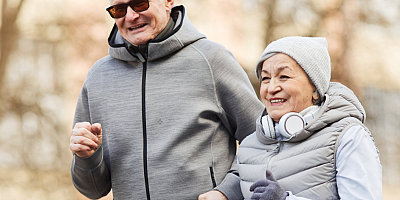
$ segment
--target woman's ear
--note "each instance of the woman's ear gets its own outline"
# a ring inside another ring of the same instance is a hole
[[[314,90],[312,97],[312,101],[314,105],[319,105],[321,101],[320,98],[319,94],[317,90]]]
[[[319,96],[318,91],[316,90],[314,90],[314,92],[312,96],[313,100],[318,100]]]

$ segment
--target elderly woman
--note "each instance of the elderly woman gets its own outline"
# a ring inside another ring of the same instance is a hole
[[[276,200],[291,199],[382,199],[381,166],[378,153],[371,135],[364,123],[366,115],[362,106],[351,90],[339,83],[330,83],[331,70],[330,65],[330,57],[327,50],[327,42],[325,38],[296,37],[286,37],[271,43],[262,54],[256,68],[256,73],[261,85],[260,90],[262,101],[266,108],[257,121],[256,132],[248,136],[241,144],[237,154],[241,190],[245,199],[272,199]]]

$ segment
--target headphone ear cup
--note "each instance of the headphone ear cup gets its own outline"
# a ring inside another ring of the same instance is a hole
[[[262,123],[264,130],[264,134],[269,137],[273,139],[277,138],[276,137],[275,129],[274,128],[274,124],[273,120],[268,116],[270,115],[266,115],[262,117]]]
[[[294,112],[291,112],[286,114],[280,119],[279,126],[279,130],[282,136],[289,139],[299,131],[303,129],[306,125],[304,118],[299,114]]]

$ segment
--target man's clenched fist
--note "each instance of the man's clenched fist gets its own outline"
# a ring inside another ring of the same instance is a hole
[[[76,123],[73,129],[71,130],[70,135],[71,135],[70,140],[70,150],[78,156],[81,157],[88,157],[92,155],[98,148],[101,145],[102,141],[102,133],[101,124],[97,123],[96,123],[92,125],[88,122],[79,122],[81,123]]]

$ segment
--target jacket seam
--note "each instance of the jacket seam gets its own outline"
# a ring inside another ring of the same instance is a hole
[[[334,166],[336,171],[336,163],[337,159],[336,158],[337,154],[337,150],[339,146],[340,141],[344,135],[347,131],[347,130],[356,125],[361,125],[356,123],[353,122],[353,123],[348,124],[339,135],[336,141],[334,149],[334,155],[333,159],[334,159],[333,161],[335,165]]]
[[[313,186],[300,191],[295,193],[292,193],[296,195],[297,194],[308,190],[319,186],[327,183],[331,182],[331,181],[336,179],[336,177],[332,177],[332,178],[324,182],[314,185]]]
[[[97,194],[99,198],[103,196],[99,191],[93,175],[93,170],[94,170],[101,166],[103,161],[103,158],[100,163],[95,167],[91,169],[85,169],[79,166],[75,165],[73,166],[79,169],[84,171],[88,171],[90,174],[91,181],[94,187],[94,189]],[[74,184],[76,187],[75,183]]]
[[[82,95],[83,95],[88,99],[85,101],[83,101],[83,100],[78,103],[85,104],[84,106],[82,107],[86,107],[87,105],[87,109],[84,109],[88,111],[87,114],[90,122],[92,123],[92,119],[91,114],[89,107],[89,98],[87,94],[87,89],[88,88],[84,87],[82,89]],[[86,104],[84,103],[88,103]]]
[[[291,176],[299,173],[300,172],[305,172],[314,168],[317,167],[325,165],[330,163],[332,163],[328,161],[308,168],[306,168],[304,170],[297,172],[293,173],[295,174],[290,174],[279,179],[280,180]]]
[[[214,76],[212,68],[210,63],[209,62],[209,61],[205,55],[196,47],[192,44],[189,45],[198,52],[203,58],[205,62],[206,62],[210,72],[210,76],[211,76],[214,89],[214,96],[216,103],[216,104],[220,111],[224,112],[220,104],[219,105],[219,100],[217,96],[216,87],[215,79]]]
[[[96,185],[92,171],[94,169],[87,170],[75,165],[74,167],[80,169],[84,171],[88,171],[89,175],[90,173],[90,178],[92,183],[94,187],[94,189],[97,194],[97,195],[99,198],[102,197],[102,196],[98,190],[97,185]],[[78,188],[76,184],[75,185],[75,181],[72,181],[74,186],[77,188]],[[94,168],[95,169],[101,165],[100,163],[99,165]],[[73,171],[72,168],[71,171]]]
[[[177,34],[172,35],[175,37],[181,46],[181,47],[185,47],[184,46],[183,42],[179,39],[180,38],[175,35]]]
[[[296,156],[301,155],[305,153],[307,153],[311,152],[316,151],[322,148],[326,148],[329,147],[334,146],[334,144],[331,144],[323,146],[313,149],[312,149],[309,151],[307,151],[301,152],[295,155],[285,158],[284,158],[278,161],[284,161],[282,160],[290,159]]]
[[[92,182],[93,185],[96,192],[99,197],[103,197],[102,196],[98,190],[98,189],[93,176],[92,170],[89,170],[90,175]]]
[[[211,167],[213,170],[213,174],[211,175],[213,180],[211,181],[216,181],[215,178],[215,173],[216,175],[214,164],[214,160],[213,147],[213,143],[216,133],[216,128],[217,130],[216,126],[217,126],[215,123],[214,129],[211,140],[210,145],[211,161]]]
[[[93,156],[95,154],[93,154],[90,156],[85,158],[81,158],[79,157],[75,154],[73,155],[75,160],[74,164],[74,168],[75,167],[84,171],[87,171],[94,170],[101,166],[103,161],[104,161],[103,156],[103,154],[101,154],[101,158],[99,163],[98,161],[98,164],[92,168],[88,169],[81,167],[80,166],[76,164],[76,160],[78,159],[83,160],[87,160]],[[96,154],[97,150],[98,150],[103,147],[101,145],[95,152]]]
[[[221,106],[220,104],[219,106],[219,102],[216,90],[216,85],[214,76],[212,68],[210,63],[206,56],[196,47],[192,44],[189,45],[194,49],[194,50],[198,52],[207,64],[208,68],[209,68],[210,74],[212,80],[213,88],[215,103],[218,108],[220,112],[219,115],[222,115],[222,113],[225,113]],[[213,134],[211,140],[210,146],[211,156],[211,167],[213,167],[214,171],[214,180],[216,172],[214,166],[214,161],[213,146],[213,142],[216,135],[217,129],[217,123],[214,128]]]

